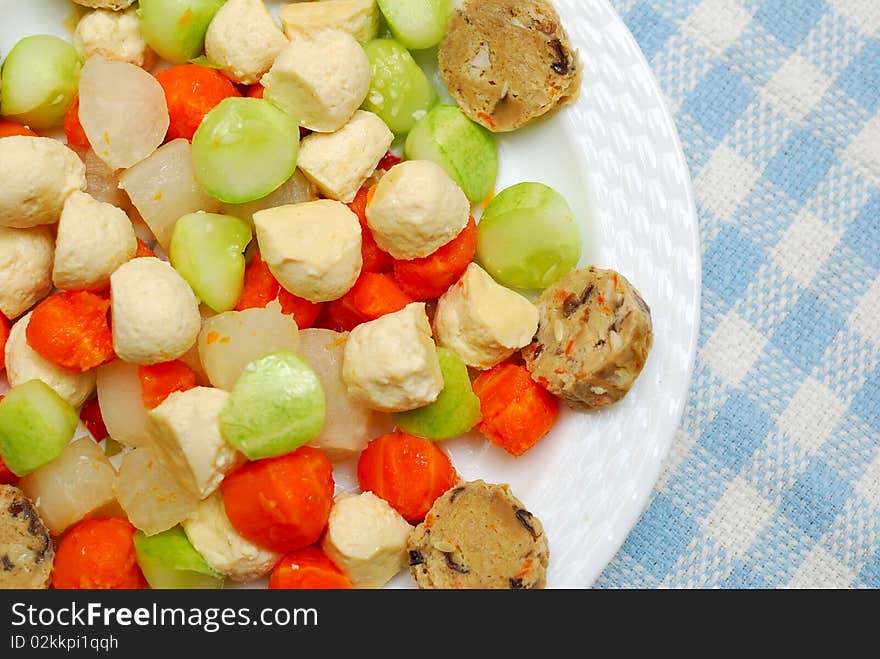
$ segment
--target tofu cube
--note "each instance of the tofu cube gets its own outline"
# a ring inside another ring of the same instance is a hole
[[[477,264],[471,263],[462,278],[442,295],[438,302],[434,320],[434,326],[438,344],[453,350],[470,366],[481,369],[488,369],[506,359],[516,350],[530,344],[537,330],[539,315],[536,306],[525,297],[499,284]]]
[[[109,284],[112,273],[120,266],[132,258],[137,250],[137,239],[131,222],[125,212],[114,206],[97,200],[87,193],[74,192],[66,200],[58,226],[54,264],[52,276],[55,286],[62,290],[91,289],[102,288]]]
[[[352,287],[359,276],[362,266],[361,229],[358,217],[342,202],[323,199],[315,201],[282,206],[257,212],[253,216],[261,255],[272,273],[283,287],[290,292],[313,302],[322,302],[338,299]]]
[[[321,31],[295,38],[282,50],[261,82],[265,89],[265,98],[274,102],[300,121],[302,126],[317,132],[333,132],[345,125],[364,101],[370,88],[371,70],[368,58],[360,44],[347,32],[335,29]]]
[[[38,227],[30,229],[19,229],[0,226],[0,272],[4,273],[0,279],[0,312],[8,319],[13,321],[52,291],[52,271],[55,245],[53,235],[47,227]]]
[[[205,559],[214,570],[235,581],[248,581],[257,579],[269,573],[283,555],[255,545],[238,534],[226,515],[222,495],[219,491],[199,503],[197,510],[194,516],[182,522],[183,529],[192,545]]]
[[[365,492],[358,495],[343,493],[337,496],[329,517],[327,529],[322,541],[322,548],[331,560],[347,574],[356,588],[373,589],[381,587],[408,565],[407,539],[413,527],[385,501],[371,492]]]
[[[160,460],[185,489],[200,499],[204,499],[216,491],[225,476],[247,460],[222,438],[219,429],[219,415],[229,396],[226,391],[205,387],[197,387],[186,391],[173,393],[162,403],[147,414],[147,425],[153,445]]]
[[[276,57],[287,44],[287,39],[270,14],[263,0],[228,0],[217,12],[209,25],[205,39],[205,49],[208,59],[218,65],[229,78],[238,83],[250,85],[257,82],[270,68]]]
[[[343,355],[343,377],[349,396],[373,409],[384,412],[399,412],[418,408],[435,401],[444,385],[435,345],[433,341],[424,303],[411,303],[401,310],[355,327],[350,334]]]
[[[377,115],[359,109],[343,127],[332,133],[313,133],[302,140],[297,164],[304,174],[326,197],[346,203],[352,202],[361,186],[373,172],[393,141],[393,134]]]
[[[279,11],[279,17],[287,37],[293,39],[298,35],[309,34],[320,30],[329,28],[342,30],[350,34],[359,42],[363,44],[373,39],[378,35],[379,25],[379,10],[376,0],[324,0],[320,2],[295,2],[282,6]]]

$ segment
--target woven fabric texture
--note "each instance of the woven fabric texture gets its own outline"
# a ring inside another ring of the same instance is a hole
[[[675,118],[692,175],[700,225],[703,262],[702,318],[694,377],[684,418],[649,507],[595,586],[625,588],[833,588],[880,587],[880,1],[869,0],[611,0],[648,58]]]

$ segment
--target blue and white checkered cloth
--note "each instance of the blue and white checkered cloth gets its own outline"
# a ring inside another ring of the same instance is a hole
[[[651,588],[880,587],[880,0],[611,0],[644,50],[674,114],[693,178],[703,249],[702,323],[693,382],[683,422],[649,508],[597,583],[599,587]]]

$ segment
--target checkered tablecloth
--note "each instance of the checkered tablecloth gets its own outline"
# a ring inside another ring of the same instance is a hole
[[[602,587],[653,588],[880,587],[880,0],[611,0],[646,55],[673,112],[693,178],[703,251],[702,319],[694,377],[684,418],[650,505],[596,585]]]

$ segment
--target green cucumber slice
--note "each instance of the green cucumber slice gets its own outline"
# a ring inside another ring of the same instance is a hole
[[[295,120],[278,107],[267,100],[251,98],[226,98],[205,116],[193,137],[192,146],[192,159],[196,178],[207,193],[226,203],[245,203],[259,199],[273,192],[292,176],[296,167],[299,148],[299,129]]]

